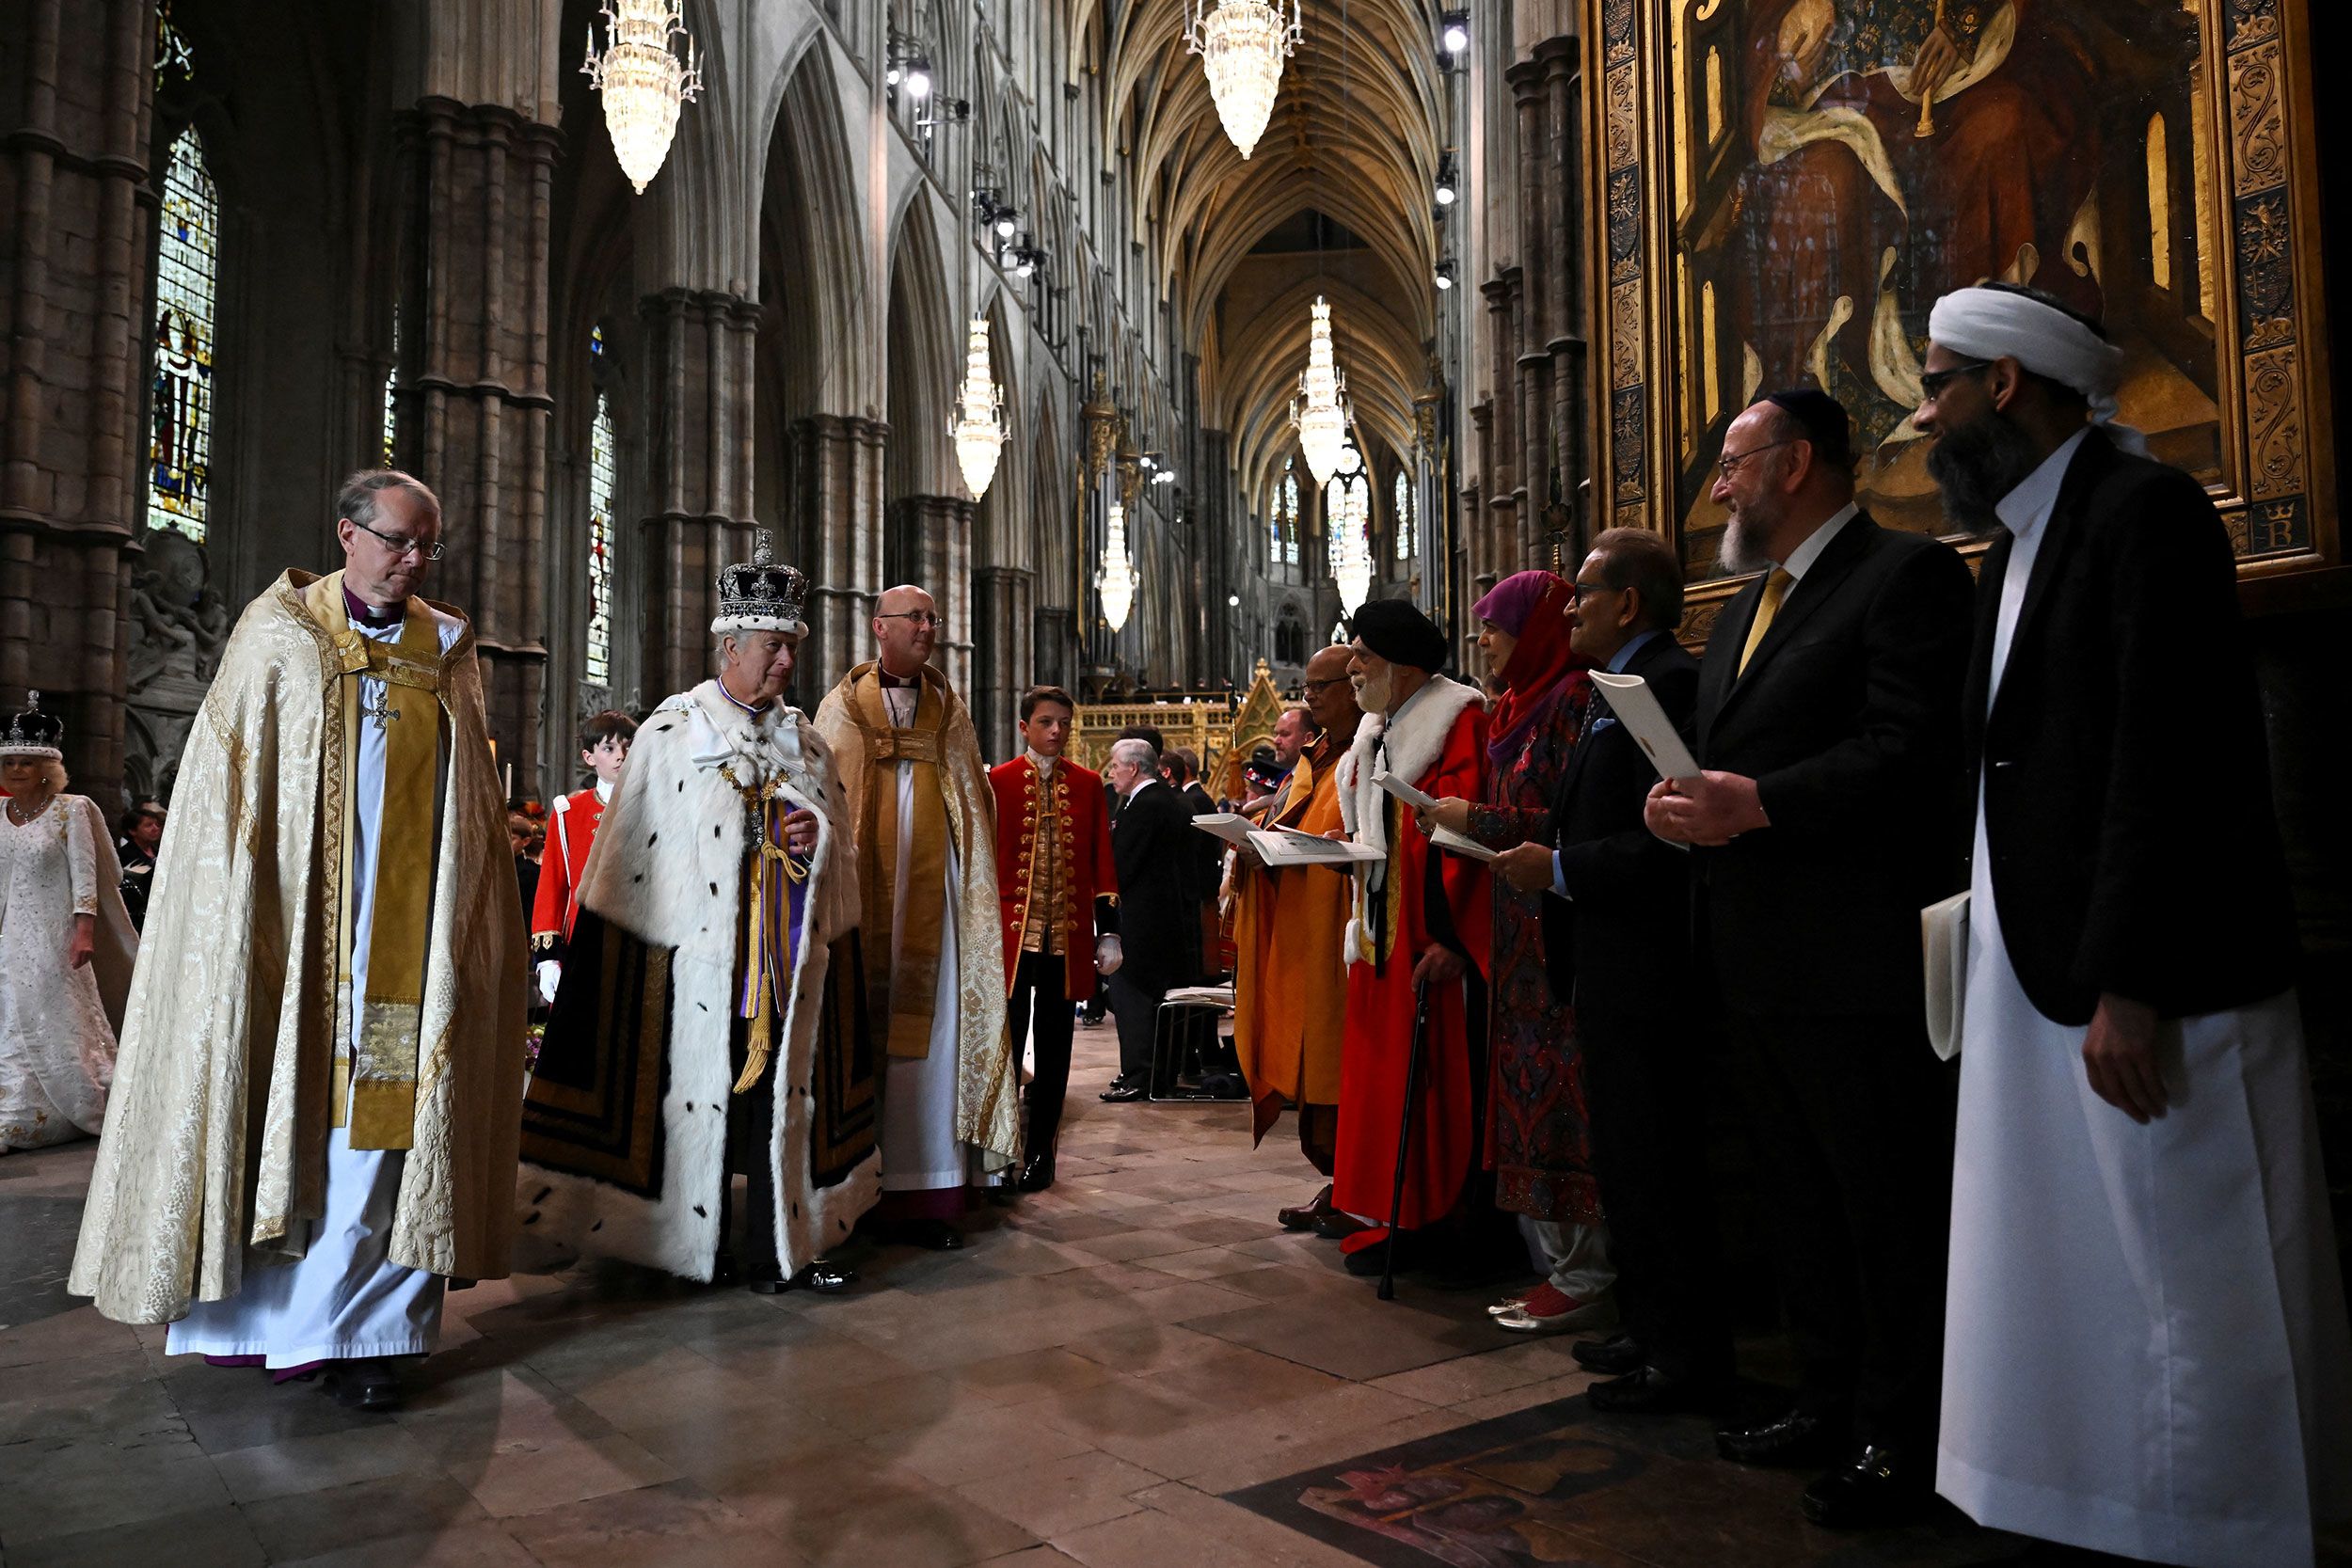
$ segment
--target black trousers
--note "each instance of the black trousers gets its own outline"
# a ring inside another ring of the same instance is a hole
[[[1025,1152],[1029,1157],[1051,1156],[1063,1112],[1072,1059],[1074,1018],[1067,990],[1067,957],[1025,952],[1020,956],[1008,1004],[1008,1027],[1016,1049],[1025,1038],[1032,1039],[1035,1069],[1027,1091],[1028,1123]]]
[[[1106,991],[1116,1022],[1120,1045],[1120,1078],[1146,1083],[1150,1075],[1157,1014],[1166,990],[1149,990],[1136,981],[1123,967],[1106,979]]]
[[[1595,1172],[1607,1218],[1610,1253],[1618,1269],[1616,1291],[1624,1327],[1647,1352],[1652,1364],[1676,1376],[1711,1379],[1729,1375],[1733,1359],[1728,1318],[1722,1300],[1717,1227],[1708,1180],[1704,1040],[1696,1024],[1674,1018],[1612,1015],[1581,1000],[1575,1022],[1590,1117]]]
[[[1754,1132],[1777,1221],[1782,1289],[1800,1370],[1800,1408],[1831,1413],[1850,1408],[1859,1439],[1931,1449],[1937,1430],[1958,1072],[1932,1055],[1919,1014],[1759,1018],[1727,1007],[1726,1028],[1755,1066]]]
[[[746,1176],[743,1244],[733,1252],[745,1280],[776,1280],[784,1277],[775,1227],[776,1198],[773,1171],[769,1153],[773,1135],[774,1085],[781,1069],[781,1051],[773,1051],[759,1081],[742,1093],[730,1096],[727,1108],[727,1133],[723,1181],[719,1251],[725,1257],[731,1250],[734,1176]],[[739,1079],[747,1059],[746,1024],[736,1019],[730,1054],[732,1069]]]

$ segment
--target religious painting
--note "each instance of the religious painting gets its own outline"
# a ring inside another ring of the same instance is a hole
[[[1598,131],[1609,435],[1601,446],[1613,519],[1668,530],[1696,583],[1718,579],[1723,515],[1709,494],[1726,424],[1761,391],[1818,385],[1854,414],[1861,499],[1883,524],[1950,534],[1913,426],[1931,307],[1947,291],[1990,278],[2027,284],[2102,320],[2125,356],[2120,418],[2147,434],[2153,453],[2199,476],[2222,508],[2249,578],[2337,562],[2324,457],[2314,473],[2303,431],[2328,425],[2326,365],[2296,354],[2318,281],[2315,223],[2307,91],[2278,0],[1594,0],[1602,75]],[[1698,594],[1703,613],[1724,594]]]

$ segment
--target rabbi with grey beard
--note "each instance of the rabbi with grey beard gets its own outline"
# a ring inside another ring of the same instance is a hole
[[[1652,832],[1692,847],[1699,965],[1714,979],[1730,1044],[1754,1064],[1751,1116],[1763,1170],[1779,1184],[1770,1205],[1801,1379],[1795,1402],[1775,1418],[1720,1430],[1718,1450],[1737,1462],[1819,1469],[1801,1505],[1816,1523],[1854,1528],[1899,1523],[1931,1506],[1954,1087],[1925,1037],[1919,910],[1960,885],[1953,800],[1971,590],[1968,569],[1947,544],[1878,525],[1855,505],[1850,418],[1836,400],[1808,388],[1776,393],[1740,413],[1727,429],[1712,496],[1730,515],[1724,552],[1735,570],[1770,569],[1731,599],[1715,624],[1700,670],[1693,752],[1700,777],[1661,781],[1645,805]]]
[[[1983,1525],[2097,1551],[2179,1564],[2311,1562],[2314,1524],[2352,1505],[2352,1357],[2295,990],[2296,934],[2267,774],[2263,719],[2227,531],[2199,481],[2148,457],[2138,434],[2112,421],[2122,356],[2098,324],[2033,291],[1990,284],[1954,292],[1933,308],[1916,426],[1937,439],[1929,466],[1955,519],[1996,533],[1983,566],[1965,706],[1969,816],[1974,831],[1938,1490]]]

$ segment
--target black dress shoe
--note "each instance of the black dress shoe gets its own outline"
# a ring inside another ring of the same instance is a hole
[[[1851,1454],[1849,1430],[1843,1419],[1798,1411],[1759,1426],[1718,1428],[1715,1436],[1718,1452],[1724,1458],[1746,1465],[1779,1466],[1803,1466],[1836,1463]]]
[[[374,1412],[388,1412],[398,1409],[403,1402],[403,1391],[389,1361],[382,1358],[358,1358],[331,1362],[326,1370],[326,1388],[337,1402],[347,1407]]]
[[[1024,1164],[1017,1184],[1019,1192],[1034,1194],[1047,1190],[1053,1186],[1056,1179],[1055,1155],[1050,1149],[1042,1153],[1031,1155]]]
[[[1313,1233],[1326,1240],[1342,1240],[1371,1227],[1368,1224],[1343,1211],[1329,1208],[1314,1218],[1310,1227]]]
[[[1111,1103],[1130,1103],[1144,1101],[1148,1096],[1147,1086],[1140,1082],[1114,1080],[1111,1086],[1100,1094],[1099,1098],[1102,1101]]]
[[[1327,1183],[1307,1205],[1279,1209],[1277,1215],[1278,1222],[1285,1230],[1303,1231],[1311,1229],[1319,1217],[1328,1212],[1333,1187]]]
[[[1647,1364],[1646,1352],[1628,1334],[1622,1332],[1604,1339],[1586,1339],[1575,1341],[1570,1348],[1571,1354],[1578,1364],[1589,1370],[1610,1377],[1621,1377],[1638,1370]]]
[[[731,1252],[723,1250],[717,1254],[714,1261],[711,1282],[718,1286],[730,1286],[740,1282],[741,1276],[739,1267]]]
[[[961,1233],[948,1222],[935,1218],[919,1218],[901,1222],[892,1227],[888,1233],[890,1240],[929,1250],[946,1251],[961,1249],[965,1244]]]
[[[1587,1402],[1594,1410],[1615,1414],[1662,1414],[1714,1411],[1722,1405],[1723,1386],[1671,1373],[1646,1364],[1627,1374],[1592,1384],[1586,1390]]]
[[[1934,1508],[1933,1464],[1925,1456],[1876,1444],[1863,1446],[1848,1465],[1816,1479],[1799,1500],[1805,1518],[1833,1529],[1886,1528],[1916,1522]]]

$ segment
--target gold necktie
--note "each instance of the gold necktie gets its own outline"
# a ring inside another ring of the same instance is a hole
[[[1777,611],[1795,579],[1788,572],[1775,565],[1769,575],[1741,654],[1738,673],[1742,674],[1776,616]]]

